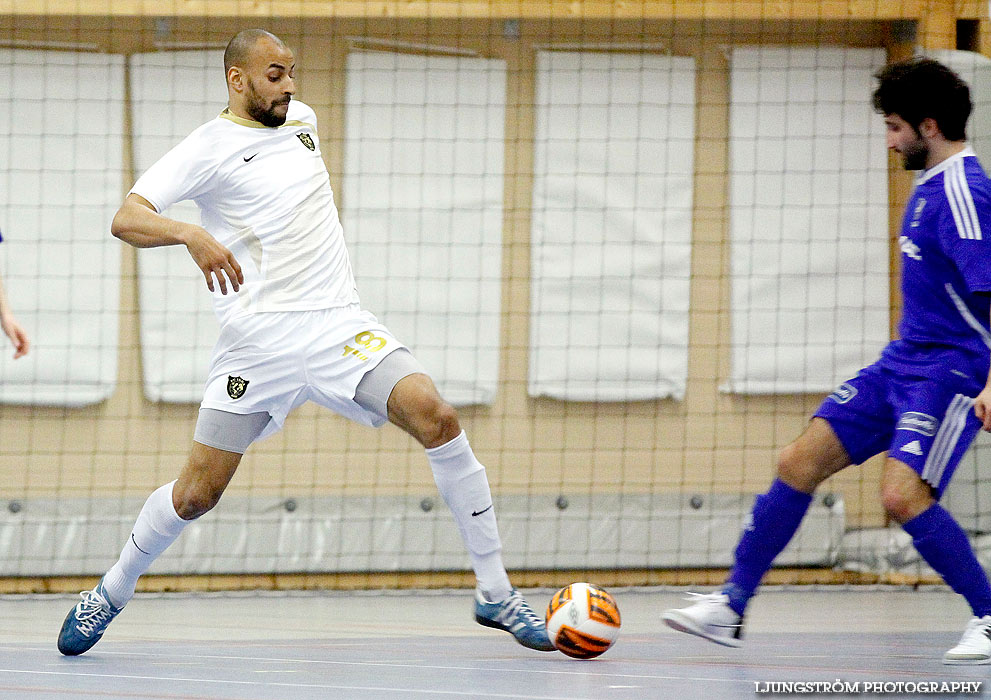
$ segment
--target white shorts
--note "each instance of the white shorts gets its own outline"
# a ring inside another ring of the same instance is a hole
[[[268,312],[235,317],[223,326],[214,353],[201,407],[241,414],[268,412],[272,419],[259,437],[266,437],[281,429],[288,414],[309,399],[360,424],[377,427],[385,423],[385,418],[354,402],[356,388],[363,376],[394,350],[405,347],[370,313],[356,305],[310,311]]]

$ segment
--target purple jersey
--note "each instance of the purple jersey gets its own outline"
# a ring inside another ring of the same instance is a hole
[[[928,376],[927,366],[945,361],[945,354],[961,354],[960,360],[967,363],[959,369],[975,376],[982,385],[987,376],[991,341],[989,318],[991,283],[991,183],[971,148],[967,147],[919,176],[907,206],[901,230],[903,312],[899,327],[899,340],[892,341],[883,351],[879,364],[912,374]]]

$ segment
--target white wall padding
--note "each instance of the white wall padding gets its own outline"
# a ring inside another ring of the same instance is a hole
[[[883,118],[872,110],[873,73],[886,62],[883,49],[757,47],[733,49],[731,59],[730,147],[730,199],[732,314],[732,374],[726,390],[743,393],[825,392],[873,361],[889,338],[889,283],[888,172]]]
[[[227,494],[213,511],[190,524],[179,539],[152,565],[151,574],[239,574],[347,571],[419,571],[468,570],[468,556],[445,507],[422,509],[422,495],[247,497]],[[555,496],[507,495],[495,498],[506,566],[514,570],[650,567],[725,567],[731,565],[741,526],[753,505],[754,494],[579,494],[567,494],[567,509],[559,507]],[[144,499],[118,497],[105,499],[69,498],[16,500],[19,510],[0,508],[0,568],[6,576],[98,576],[116,561],[117,551],[106,545],[127,540]],[[845,529],[845,506],[842,498],[833,497],[829,506],[816,497],[795,536],[775,562],[779,566],[833,566]]]
[[[110,221],[120,201],[123,131],[123,62],[119,57],[88,53],[0,49],[0,61],[6,67],[0,79],[0,204],[4,241],[0,246],[0,272],[15,314],[28,333],[33,346],[28,356],[14,361],[6,337],[0,336],[0,403],[80,406],[105,400],[116,386],[121,248],[109,233]]]
[[[140,322],[144,394],[151,401],[196,403],[200,402],[219,327],[213,311],[211,296],[203,276],[184,246],[169,246],[138,251]],[[227,94],[223,68],[223,52],[216,49],[136,54],[131,57],[132,112],[135,177],[141,174],[197,127],[218,115],[227,106]],[[177,204],[162,213],[173,219],[200,224],[200,214],[196,204],[186,201]]]
[[[494,400],[498,376],[500,321],[506,67],[502,60],[457,57],[355,52],[347,60],[345,161],[343,179],[342,218],[363,307],[375,313],[402,342],[406,343],[435,380],[442,395],[454,405],[489,404]]]
[[[689,58],[642,54],[541,51],[537,55],[534,175],[531,240],[531,306],[529,394],[577,401],[622,401],[684,396],[687,374],[688,319],[695,131],[695,63]]]

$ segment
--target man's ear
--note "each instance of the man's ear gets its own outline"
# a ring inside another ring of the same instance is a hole
[[[941,133],[938,124],[934,118],[930,117],[926,117],[922,121],[919,126],[918,130],[921,135],[929,139],[932,139]]]
[[[235,91],[240,93],[244,88],[244,76],[240,68],[236,66],[232,66],[227,73],[227,79],[228,83]]]

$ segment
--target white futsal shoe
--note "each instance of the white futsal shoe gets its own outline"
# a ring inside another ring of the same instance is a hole
[[[945,653],[943,659],[944,664],[957,665],[978,665],[991,663],[991,616],[985,616],[981,618],[974,617],[968,623],[958,644]]]
[[[692,605],[685,608],[666,610],[662,615],[662,619],[667,625],[675,630],[692,634],[725,646],[738,647],[742,645],[742,626],[743,618],[730,608],[728,596],[721,592],[708,594],[688,593],[689,599],[696,601]]]

